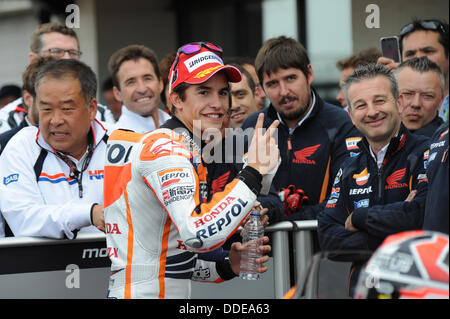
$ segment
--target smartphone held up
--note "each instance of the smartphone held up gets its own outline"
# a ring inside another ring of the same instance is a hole
[[[385,57],[391,59],[395,62],[400,62],[400,56],[399,41],[397,36],[392,36],[390,37],[384,37],[380,39],[381,45],[381,49],[383,57]]]

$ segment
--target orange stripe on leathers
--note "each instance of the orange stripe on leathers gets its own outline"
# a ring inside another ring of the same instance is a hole
[[[108,139],[109,141],[116,140],[126,141],[135,143],[139,141],[145,134],[138,133],[130,131],[128,131],[117,129],[118,130],[114,130],[112,134],[110,135]]]
[[[124,197],[126,204],[126,215],[128,226],[128,230],[127,253],[127,262],[125,272],[125,288],[124,299],[131,299],[131,269],[133,253],[133,249],[134,233],[129,202],[128,198],[128,194],[125,188],[124,193]]]
[[[168,247],[169,236],[171,223],[171,220],[168,216],[167,218],[164,226],[164,230],[161,245],[161,250],[159,266],[159,272],[158,276],[159,286],[159,299],[161,299],[165,298],[165,272],[166,262]]]
[[[105,208],[109,206],[119,199],[126,189],[126,185],[130,182],[131,178],[131,163],[127,163],[126,165],[122,166],[105,166],[104,173],[104,206]]]
[[[165,270],[166,262],[168,247],[169,236],[170,232],[171,220],[170,216],[167,210],[163,204],[162,204],[153,188],[152,188],[150,184],[144,176],[143,179],[146,184],[151,190],[155,194],[155,198],[158,200],[166,212],[168,217],[167,218],[164,227],[163,236],[161,242],[161,251],[159,265],[158,282],[159,280],[159,294],[158,298],[162,300],[165,296]],[[177,226],[174,224],[175,228]]]

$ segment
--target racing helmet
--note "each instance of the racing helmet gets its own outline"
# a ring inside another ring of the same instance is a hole
[[[360,273],[354,297],[358,299],[367,299],[371,298],[386,299],[432,299],[449,298],[449,238],[446,234],[430,231],[419,230],[403,232],[387,237],[380,247],[376,250]]]

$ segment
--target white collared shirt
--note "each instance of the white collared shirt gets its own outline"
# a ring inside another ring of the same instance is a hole
[[[118,128],[131,130],[138,133],[146,133],[155,129],[156,128],[154,120],[152,116],[144,117],[138,114],[131,111],[123,105],[122,108],[122,113],[116,124],[117,129]],[[170,115],[158,108],[158,115],[159,127],[166,121],[170,119]]]
[[[372,157],[373,157],[377,164],[378,168],[382,167],[381,166],[387,151],[388,147],[390,143],[389,143],[383,147],[378,153],[377,155],[374,154],[372,150],[372,147],[369,147],[370,153]]]
[[[34,126],[25,127],[11,138],[0,157],[0,209],[5,219],[16,237],[28,236],[72,239],[75,235],[74,229],[80,229],[80,232],[100,232],[97,228],[91,225],[91,209],[94,203],[103,204],[103,180],[104,166],[106,155],[106,144],[103,138],[109,131],[110,124],[106,126],[96,120],[91,122],[95,148],[88,166],[81,174],[82,194],[84,195],[80,198],[80,188],[77,181],[70,177],[70,167],[56,155],[52,147],[44,139],[38,127]],[[42,149],[47,150],[46,156],[41,163],[41,171],[35,172],[35,166],[39,159]],[[84,161],[85,154],[81,159],[75,162],[81,171],[80,163]]]

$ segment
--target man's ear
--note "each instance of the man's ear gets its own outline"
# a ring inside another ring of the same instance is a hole
[[[30,52],[29,51],[28,56],[29,63],[31,63],[31,62],[38,54],[34,52]]]
[[[177,111],[181,111],[183,108],[183,102],[179,94],[174,92],[171,92],[169,95],[170,102],[172,103],[172,108],[177,108]]]
[[[314,80],[314,74],[311,64],[308,64],[308,77],[307,75],[308,84],[312,85],[311,84]]]
[[[163,94],[164,90],[164,83],[161,77],[159,81],[160,82],[159,84],[160,88],[160,92],[158,93]]]
[[[90,120],[93,121],[96,117],[97,111],[97,107],[98,103],[96,99],[97,98],[92,98],[89,105],[89,110]]]
[[[23,102],[27,108],[28,110],[32,107],[33,101],[33,97],[27,90],[23,90],[22,93]]]
[[[352,110],[349,105],[348,107],[348,115],[349,115],[351,120],[353,124],[354,126],[355,124],[355,123],[353,119]]]
[[[113,86],[113,94],[116,100],[117,100],[122,103],[123,103],[121,96],[120,90],[115,86]]]

